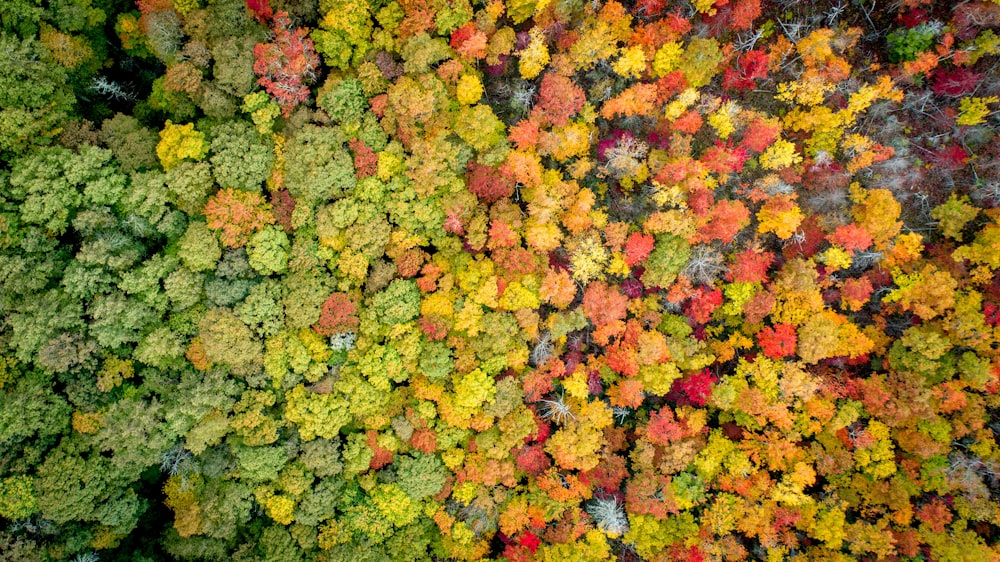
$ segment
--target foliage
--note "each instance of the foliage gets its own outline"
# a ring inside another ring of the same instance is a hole
[[[0,560],[104,560],[991,560],[998,557],[1000,306],[1000,170],[997,129],[1000,3],[867,2],[718,0],[620,2],[285,0],[13,0],[0,6]]]

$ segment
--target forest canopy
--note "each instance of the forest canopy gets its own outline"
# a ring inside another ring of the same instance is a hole
[[[1000,559],[1000,1],[574,0],[1,0],[0,5],[0,562],[205,560],[293,562],[495,560],[526,561],[916,560],[958,562]]]

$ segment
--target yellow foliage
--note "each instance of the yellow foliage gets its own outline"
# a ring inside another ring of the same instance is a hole
[[[720,139],[726,139],[735,131],[735,127],[733,123],[733,118],[740,110],[734,101],[724,102],[718,110],[709,115],[707,121],[716,131]]]
[[[901,210],[901,206],[890,191],[885,189],[865,190],[852,183],[852,199],[855,204],[852,210],[853,219],[858,226],[862,227],[873,237],[875,249],[880,251],[886,249],[889,243],[899,232],[903,224],[898,220]]]
[[[39,38],[41,43],[47,50],[49,54],[58,64],[69,69],[74,69],[86,60],[93,56],[93,51],[84,37],[70,35],[59,31],[43,23]]]
[[[208,154],[209,144],[203,133],[194,129],[194,124],[175,125],[167,119],[164,129],[159,132],[160,140],[156,148],[157,154],[164,170],[170,170],[185,159],[201,160]]]
[[[180,475],[171,476],[164,486],[165,503],[174,513],[174,527],[181,537],[185,537],[200,534],[203,521],[201,510],[194,492],[202,477],[196,473],[183,479]]]
[[[704,14],[711,16],[715,15],[717,11],[714,5],[716,0],[693,0],[692,3],[698,12]]]
[[[483,92],[483,86],[479,78],[473,74],[466,74],[460,76],[456,92],[456,96],[460,104],[471,105],[476,103],[481,99]]]
[[[267,499],[264,505],[265,510],[270,517],[276,522],[282,525],[290,525],[294,520],[295,502],[291,497],[284,495],[273,495]]]
[[[689,88],[682,92],[672,101],[667,105],[664,111],[665,118],[669,120],[675,120],[685,113],[689,107],[697,101],[700,95],[697,89],[693,88]]]
[[[672,41],[666,43],[659,48],[655,54],[652,66],[654,75],[660,77],[669,73],[675,70],[679,67],[684,50],[682,44],[676,41]]]
[[[819,261],[825,264],[830,271],[833,271],[850,268],[852,261],[851,254],[842,248],[834,246],[823,252],[818,258]]]
[[[610,258],[608,250],[594,234],[580,240],[575,244],[571,254],[572,276],[579,282],[585,284],[593,280],[601,278]]]
[[[960,100],[960,114],[956,121],[957,125],[970,126],[977,125],[985,122],[986,118],[992,113],[986,105],[1000,103],[1000,97],[994,96],[988,97],[968,97]]]
[[[762,167],[769,170],[775,170],[801,163],[803,161],[802,156],[798,154],[794,144],[784,139],[778,139],[759,156],[759,161]]]
[[[794,82],[784,82],[778,84],[775,99],[791,103],[796,103],[800,105],[813,106],[821,104],[824,99],[826,94],[831,92],[835,89],[835,85],[814,75]]]
[[[537,27],[533,27],[530,32],[530,41],[527,47],[520,52],[519,66],[519,70],[522,77],[526,80],[531,80],[538,76],[550,61],[550,56],[545,41],[544,36]]]
[[[768,200],[757,213],[757,218],[759,222],[758,229],[760,233],[772,232],[781,239],[786,240],[792,236],[804,218],[803,214],[799,207],[788,195],[778,195]]]
[[[639,78],[646,71],[646,59],[644,51],[641,46],[634,46],[623,50],[621,55],[612,65],[612,69],[619,75],[625,78]]]

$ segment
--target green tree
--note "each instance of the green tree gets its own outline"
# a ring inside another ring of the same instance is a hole
[[[254,192],[259,192],[261,185],[270,173],[274,158],[273,148],[256,130],[250,123],[236,120],[227,122],[212,130],[213,138],[211,144],[211,161],[216,182],[224,188],[237,189]]]
[[[352,157],[345,144],[347,140],[339,128],[307,125],[288,140],[286,150],[286,185],[292,196],[300,203],[311,206],[341,197],[355,187],[356,180]]]
[[[61,132],[60,125],[70,117],[75,99],[68,85],[68,78],[64,69],[55,64],[43,61],[45,50],[33,39],[21,39],[3,30],[0,34],[0,155],[7,158],[15,154],[22,154],[32,145],[47,145]]]

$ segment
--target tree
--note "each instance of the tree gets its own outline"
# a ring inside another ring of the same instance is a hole
[[[208,153],[209,145],[203,133],[194,129],[194,124],[176,125],[167,119],[164,129],[160,131],[160,140],[156,148],[157,155],[164,170],[169,171],[183,160],[189,158],[197,161],[205,157]]]
[[[60,126],[71,114],[75,100],[69,85],[66,71],[58,65],[42,61],[46,50],[33,39],[21,39],[4,31],[0,36],[0,109],[0,153],[6,158],[16,154],[22,154],[32,145],[48,145],[60,131]]]
[[[308,125],[300,130],[286,142],[285,153],[286,185],[289,192],[299,203],[311,206],[335,199],[352,190],[357,182],[352,156],[345,146],[346,138],[339,128]]]
[[[270,173],[274,160],[274,151],[268,142],[248,123],[241,121],[230,121],[213,130],[213,138],[211,142],[211,161],[216,182],[223,188],[243,190],[253,192],[259,191],[261,185]]]
[[[262,362],[263,350],[261,343],[244,323],[228,309],[215,308],[208,311],[198,323],[198,337],[207,360],[213,363],[229,365],[235,374],[244,375],[252,373],[255,368],[259,368]]]
[[[208,228],[219,231],[219,239],[225,246],[233,248],[244,246],[254,233],[275,222],[270,206],[261,195],[240,190],[222,189],[210,198],[204,209]]]
[[[293,27],[287,12],[278,11],[272,19],[273,40],[269,43],[258,43],[254,48],[254,71],[259,77],[258,82],[281,105],[283,116],[288,117],[296,106],[306,101],[311,93],[307,85],[314,80],[319,63],[312,40],[308,38],[305,29]]]

